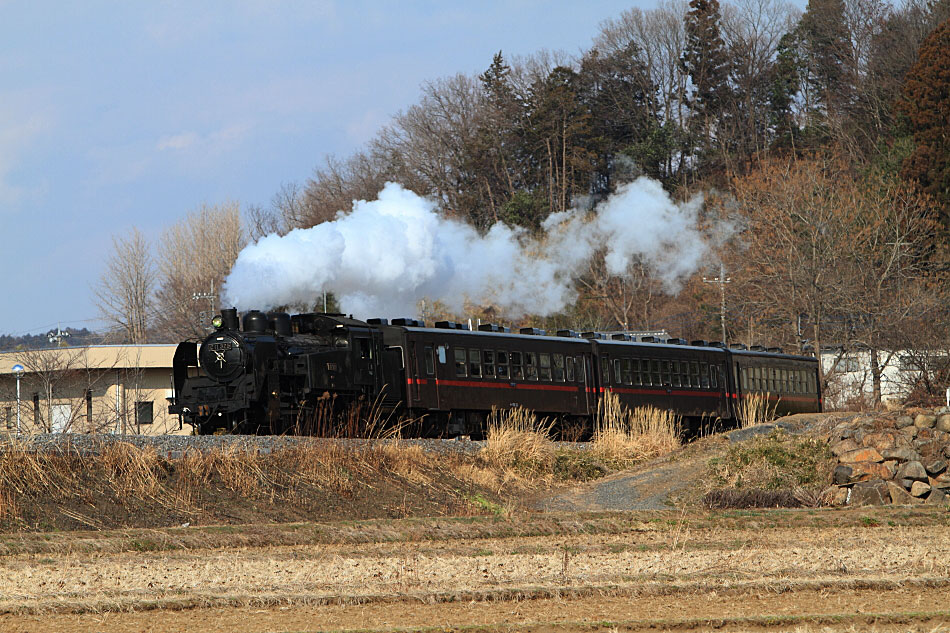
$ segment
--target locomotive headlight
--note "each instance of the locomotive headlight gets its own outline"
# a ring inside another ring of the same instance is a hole
[[[214,328],[219,329],[222,327],[223,323],[223,319],[221,315],[217,315],[215,316],[214,316],[211,322]]]

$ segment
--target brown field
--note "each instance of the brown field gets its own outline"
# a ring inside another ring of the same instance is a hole
[[[728,440],[713,436],[652,459],[661,443],[630,436],[586,453],[565,453],[524,425],[507,431],[483,454],[437,454],[402,445],[374,445],[361,452],[341,451],[332,444],[318,444],[268,456],[230,453],[170,461],[126,447],[97,458],[41,455],[22,451],[0,454],[0,552],[0,632],[94,632],[435,631],[574,632],[603,631],[950,631],[950,508],[931,505],[899,507],[705,510],[699,501],[721,473],[729,475]],[[821,489],[827,477],[798,467],[782,475]],[[824,449],[815,449],[808,464],[823,464]]]
[[[242,532],[238,527],[205,528],[183,536],[187,530],[128,530],[104,534],[100,543],[94,534],[31,535],[20,542],[19,553],[3,556],[0,631],[234,631],[398,630],[431,627],[437,630],[561,631],[682,630],[791,630],[802,631],[899,630],[950,631],[950,540],[946,537],[950,516],[945,508],[921,508],[612,514],[421,520],[414,519],[255,528],[254,546],[220,547],[221,534]],[[282,544],[297,532],[297,544]],[[150,551],[133,551],[147,542]]]

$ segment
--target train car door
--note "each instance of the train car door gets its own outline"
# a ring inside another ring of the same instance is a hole
[[[581,362],[578,365],[578,371],[583,373],[582,380],[580,381],[583,385],[584,392],[585,414],[592,415],[596,408],[595,386],[593,372],[593,359],[592,355],[586,353],[579,357]]]
[[[356,385],[373,387],[374,392],[378,390],[379,370],[375,342],[371,338],[371,334],[362,332],[353,335],[352,339],[353,345],[353,380]]]

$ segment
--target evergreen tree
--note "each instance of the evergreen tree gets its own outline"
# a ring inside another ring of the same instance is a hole
[[[729,86],[728,82],[729,68],[725,45],[720,32],[721,14],[718,0],[690,0],[685,22],[686,41],[682,63],[693,85],[693,91],[689,104],[692,114],[691,129],[700,135],[698,143],[701,150],[706,150],[715,145],[717,121],[723,114],[725,105],[729,96]]]
[[[950,231],[950,20],[946,20],[924,40],[920,48],[918,60],[906,75],[899,109],[906,119],[906,124],[912,133],[916,147],[902,165],[902,177],[917,182],[924,191],[934,196],[942,207],[942,223],[945,231]]]

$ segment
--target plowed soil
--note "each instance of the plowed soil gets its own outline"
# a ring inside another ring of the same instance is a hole
[[[61,541],[57,552],[28,551],[3,557],[0,631],[231,631],[399,630],[426,627],[449,631],[469,627],[495,631],[734,630],[859,631],[950,630],[950,563],[949,514],[941,508],[832,511],[786,511],[608,516],[589,515],[574,528],[567,517],[546,535],[472,538],[446,533],[439,524],[407,520],[374,525],[368,533],[388,535],[387,542],[345,543],[360,538],[351,523],[322,527],[324,541],[337,529],[340,541],[233,548],[202,548],[88,553],[89,540]],[[531,528],[532,516],[470,520],[475,534]]]

